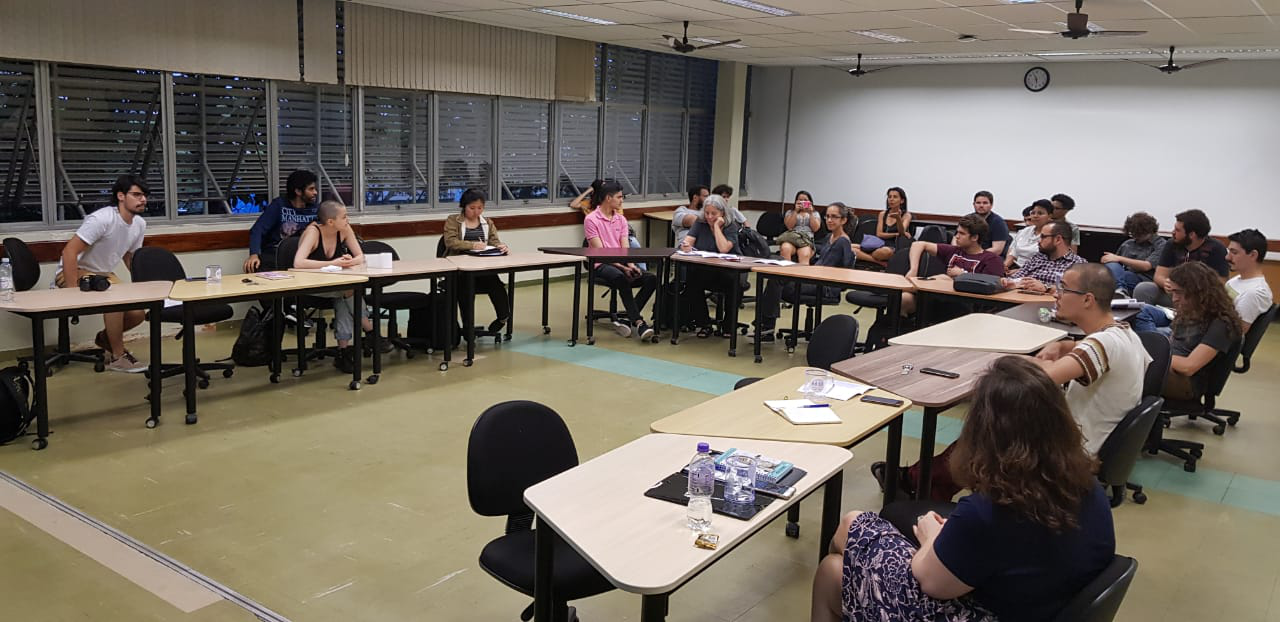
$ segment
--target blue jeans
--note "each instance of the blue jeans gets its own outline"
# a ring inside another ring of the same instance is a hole
[[[1171,333],[1170,325],[1171,321],[1161,308],[1144,303],[1138,313],[1129,320],[1134,330],[1138,332],[1155,332],[1166,335]]]
[[[1141,275],[1131,271],[1126,268],[1119,262],[1104,264],[1112,275],[1118,287],[1123,289],[1131,294],[1138,284],[1147,280]]]

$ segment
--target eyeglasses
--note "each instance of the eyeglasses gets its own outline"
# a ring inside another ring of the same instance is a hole
[[[1060,297],[1064,293],[1071,293],[1083,296],[1088,294],[1089,292],[1079,290],[1071,289],[1061,285],[1059,285],[1055,290],[1055,296]]]
[[[1059,234],[1040,234],[1039,238],[1043,240],[1046,239],[1051,239],[1055,237],[1061,237],[1057,235]]]

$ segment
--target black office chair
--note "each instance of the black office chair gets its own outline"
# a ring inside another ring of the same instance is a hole
[[[1241,363],[1234,365],[1232,371],[1240,374],[1247,373],[1251,366],[1251,357],[1258,346],[1269,325],[1274,319],[1277,313],[1278,306],[1274,304],[1252,323],[1249,330],[1244,336],[1239,356]],[[1220,425],[1225,422],[1231,426],[1237,426],[1241,412],[1216,408],[1209,414],[1199,415]]]
[[[758,233],[765,237],[770,247],[777,246],[776,238],[786,232],[787,228],[782,214],[775,212],[763,212],[759,217],[755,228]]]
[[[619,321],[618,310],[617,312],[618,298],[617,291],[605,286],[605,291],[600,294],[600,298],[605,298],[607,295],[610,299],[608,310],[594,309],[590,315],[586,318],[588,322],[594,322],[600,320],[607,320],[611,322],[615,322]],[[589,247],[589,241],[584,238],[582,244],[583,249]],[[588,275],[591,279],[594,275]]]
[[[399,334],[397,312],[430,308],[433,300],[428,293],[413,291],[403,291],[387,292],[383,291],[380,296],[380,306],[378,311],[381,317],[387,321],[387,326],[385,339],[396,348],[405,352],[406,358],[413,358],[415,349],[430,350],[429,340],[406,337]],[[394,261],[400,261],[399,253],[388,243],[378,240],[360,241],[362,250],[366,257],[371,254],[390,253]],[[371,303],[371,299],[366,298],[366,302]]]
[[[1104,442],[1097,455],[1100,462],[1098,477],[1110,490],[1110,503],[1113,508],[1122,505],[1128,490],[1133,490],[1133,501],[1138,504],[1144,504],[1147,498],[1140,485],[1129,483],[1129,478],[1137,459],[1141,453],[1163,406],[1163,399],[1157,396],[1147,396],[1120,421]]]
[[[185,270],[176,255],[167,249],[153,246],[145,246],[134,252],[131,269],[132,278],[136,282],[163,281],[180,281],[186,278]],[[234,309],[228,304],[194,304],[194,326],[213,324],[234,318]],[[224,378],[229,378],[234,374],[235,363],[223,362],[201,363],[197,357],[196,364],[197,386],[201,389],[208,388],[210,381],[209,371],[221,371]],[[180,304],[166,307],[161,311],[160,320],[165,323],[183,324],[184,306]],[[162,363],[160,379],[184,374],[184,363]],[[184,330],[179,330],[174,339],[195,338],[185,335]],[[147,369],[146,374],[150,383],[156,381],[150,377],[151,372]]]
[[[1148,453],[1164,452],[1183,460],[1183,469],[1188,472],[1195,472],[1197,460],[1201,459],[1205,444],[1191,441],[1163,438],[1163,428],[1169,428],[1173,417],[1186,416],[1191,420],[1213,413],[1217,396],[1221,394],[1231,373],[1233,365],[1241,349],[1241,344],[1238,339],[1226,353],[1220,353],[1208,364],[1207,385],[1202,395],[1196,400],[1177,400],[1166,398],[1160,417],[1161,425],[1155,427],[1160,436],[1154,447],[1148,446]],[[1225,430],[1225,423],[1217,423],[1213,430],[1214,434],[1221,435]]]
[[[1115,617],[1132,582],[1137,570],[1138,564],[1135,559],[1116,554],[1110,564],[1072,598],[1059,614],[1054,618],[1054,622],[1111,622]]]
[[[527,488],[576,466],[579,460],[570,432],[559,415],[544,405],[529,401],[509,401],[492,406],[479,416],[470,433],[467,456],[467,483],[469,502],[474,512],[483,516],[506,516],[505,534],[484,546],[479,559],[481,568],[507,586],[529,596],[533,596],[535,551],[534,513],[523,503],[523,494]],[[554,552],[553,592],[556,602],[552,605],[556,621],[576,620],[576,613],[566,602],[606,592],[614,587],[563,539],[557,537]],[[526,622],[532,617],[533,608],[531,604],[519,617]]]
[[[478,343],[479,338],[493,338],[495,345],[499,345],[503,338],[502,330],[492,331],[484,326],[474,325],[474,333]],[[444,258],[446,255],[446,249],[443,236],[437,243],[436,258]],[[460,317],[461,315],[461,307],[463,303],[460,298],[455,298],[457,308],[450,311]],[[461,278],[458,278],[459,288],[461,290]],[[514,323],[514,316],[508,320]],[[471,296],[475,296],[474,291]],[[465,327],[463,335],[465,336]],[[474,324],[474,317],[472,321]]]
[[[291,372],[296,377],[303,375],[311,361],[330,357],[335,358],[339,355],[337,346],[327,346],[328,325],[320,312],[333,309],[333,300],[325,297],[304,294],[293,299],[296,310],[296,348],[282,350],[282,355],[296,357],[297,365]],[[277,250],[277,269],[282,271],[292,269],[300,236],[296,235],[282,238]],[[308,320],[314,325],[315,337],[313,347],[308,348],[306,343]],[[361,329],[359,318],[354,318],[353,322],[356,330]]]
[[[835,363],[854,357],[859,329],[857,319],[848,315],[834,315],[825,319],[814,331],[814,337],[810,340],[806,352],[807,366],[830,370]],[[742,378],[734,385],[735,390],[760,380],[762,378]]]
[[[73,352],[70,347],[70,324],[79,324],[79,318],[74,316],[69,318],[63,317],[58,319],[57,345],[46,353],[46,374],[51,377],[57,368],[73,362],[93,363],[95,372],[101,372],[105,370],[104,352],[100,347]],[[4,253],[9,259],[13,274],[15,291],[28,291],[37,285],[40,277],[39,263],[30,249],[20,238],[10,237],[3,240]],[[22,356],[17,359],[18,365],[25,373],[34,357]]]

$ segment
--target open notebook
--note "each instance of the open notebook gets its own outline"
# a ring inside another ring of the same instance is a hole
[[[797,400],[773,400],[765,401],[764,405],[783,417],[793,424],[799,425],[822,424],[837,424],[842,422],[836,413],[826,404],[819,404],[807,399]]]

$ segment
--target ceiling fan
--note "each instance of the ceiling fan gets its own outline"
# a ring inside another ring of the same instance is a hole
[[[1180,71],[1184,70],[1228,61],[1228,58],[1216,58],[1179,66],[1174,63],[1173,58],[1175,47],[1170,45],[1169,52],[1169,59],[1166,64],[1158,66],[1148,64],[1137,61],[1130,61],[1142,65],[1154,68],[1164,73],[1171,75]]]
[[[893,66],[874,68],[876,69],[867,69],[865,70],[861,68],[862,53],[858,53],[856,67],[852,69],[848,69],[847,73],[852,76],[857,77],[883,70],[893,68]]]
[[[1076,12],[1067,14],[1067,30],[1059,32],[1055,31],[1014,28],[1010,28],[1009,31],[1037,34],[1060,34],[1063,38],[1078,39],[1093,36],[1139,36],[1147,34],[1148,31],[1094,30],[1089,28],[1089,15],[1081,12],[1084,0],[1076,0],[1075,4]]]
[[[715,42],[699,46],[690,44],[688,36],[689,21],[683,21],[684,33],[682,37],[678,39],[674,36],[664,34],[663,36],[669,43],[672,49],[680,53],[687,54],[696,51],[739,43],[742,39],[736,39],[728,41]]]

